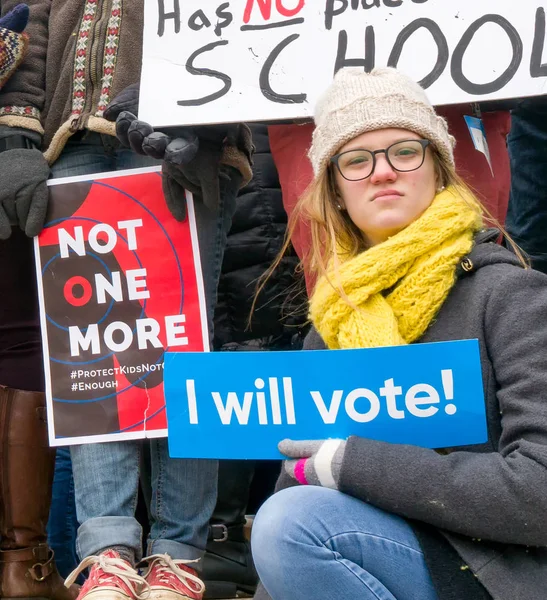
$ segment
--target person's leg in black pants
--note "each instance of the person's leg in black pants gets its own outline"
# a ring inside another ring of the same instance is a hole
[[[518,107],[512,111],[512,125],[508,140],[508,147],[511,165],[511,193],[506,224],[506,229],[515,242],[528,254],[535,269],[547,273],[547,97],[523,100]]]

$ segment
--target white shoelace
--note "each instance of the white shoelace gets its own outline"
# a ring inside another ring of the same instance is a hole
[[[128,566],[128,563],[118,558],[111,558],[102,554],[98,556],[92,556],[86,557],[70,575],[66,578],[65,585],[67,588],[71,586],[82,571],[97,564],[105,574],[113,576],[119,577],[132,592],[134,596],[137,600],[145,600],[150,595],[150,589],[148,584],[144,578],[135,570]]]
[[[160,580],[165,583],[169,583],[168,579],[163,577],[169,573],[174,574],[183,584],[187,585],[190,581],[196,584],[197,588],[194,592],[201,593],[205,592],[205,586],[202,580],[198,577],[179,568],[177,564],[190,564],[199,562],[199,560],[173,560],[168,554],[156,554],[145,558],[143,561],[148,563],[148,567],[143,576],[146,578],[156,563],[159,563],[158,570]]]

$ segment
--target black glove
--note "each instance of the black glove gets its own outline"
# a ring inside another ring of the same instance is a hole
[[[111,122],[115,122],[121,113],[127,111],[136,114],[138,113],[139,103],[139,84],[137,83],[128,86],[117,95],[108,105],[104,113],[104,118]]]
[[[48,203],[48,189],[46,183],[50,174],[50,168],[41,151],[36,149],[13,149],[0,153],[0,239],[7,239],[11,234],[11,225],[18,225],[30,237],[38,235],[42,229],[45,221]]]
[[[122,91],[111,103],[105,112],[105,118],[116,121],[116,135],[124,146],[132,148],[136,153],[163,160],[162,170],[164,195],[170,211],[176,220],[183,221],[186,215],[185,189],[202,199],[205,205],[211,210],[216,210],[220,199],[219,177],[223,176],[220,167],[224,146],[234,146],[245,153],[250,163],[252,152],[252,144],[242,131],[242,125],[236,124],[168,128],[162,131],[155,131],[149,124],[138,120],[134,113],[138,111],[139,91],[139,84],[133,84]]]

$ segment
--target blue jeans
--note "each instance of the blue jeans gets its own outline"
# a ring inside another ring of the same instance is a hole
[[[75,549],[76,534],[78,526],[76,515],[73,474],[69,447],[59,447],[56,454],[55,470],[49,519],[47,527],[49,545],[54,550],[57,568],[62,577],[66,578],[78,564],[78,560]]]
[[[547,273],[547,97],[522,101],[512,113],[512,123],[508,141],[508,146],[511,168],[511,192],[506,223],[507,231],[520,247],[528,254],[535,269]]]
[[[252,536],[253,557],[261,580],[273,600],[340,600],[438,600],[418,542],[410,526],[401,518],[334,490],[313,486],[300,486],[284,490],[271,497],[258,512],[253,525]]]
[[[142,555],[142,528],[134,516],[138,495],[140,456],[143,442],[150,444],[152,500],[150,510],[152,522],[146,553],[166,553],[176,559],[197,559],[203,556],[207,539],[208,523],[216,503],[218,461],[170,459],[166,439],[146,441],[129,441],[71,446],[77,514],[80,525],[77,538],[77,550],[81,559],[113,546],[125,546],[133,551],[138,561]],[[195,202],[195,209],[206,298],[210,337],[212,337],[212,319],[227,233],[230,227],[241,177],[234,169],[228,169],[220,179],[221,197],[218,211],[209,211],[202,202]],[[54,177],[74,176],[99,172],[149,166],[158,162],[119,147],[115,139],[91,133],[81,141],[69,143],[52,170]]]

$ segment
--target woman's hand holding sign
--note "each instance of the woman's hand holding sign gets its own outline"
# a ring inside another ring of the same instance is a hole
[[[136,117],[139,99],[139,85],[135,84],[128,87],[115,98],[105,112],[107,120],[116,121],[116,133],[122,144],[139,154],[163,160],[163,188],[167,204],[175,219],[182,221],[186,217],[185,189],[201,198],[206,206],[212,211],[217,210],[220,200],[219,178],[230,176],[229,170],[239,171],[243,180],[241,186],[245,185],[252,177],[251,166],[253,147],[249,128],[243,124],[226,124],[210,126],[169,128],[168,133],[154,130],[152,126]]]
[[[278,448],[280,452],[292,460],[285,461],[284,468],[288,475],[303,485],[316,485],[333,489],[338,489],[340,474],[345,451],[346,441],[339,439],[300,441],[294,441],[286,438],[279,443]]]

